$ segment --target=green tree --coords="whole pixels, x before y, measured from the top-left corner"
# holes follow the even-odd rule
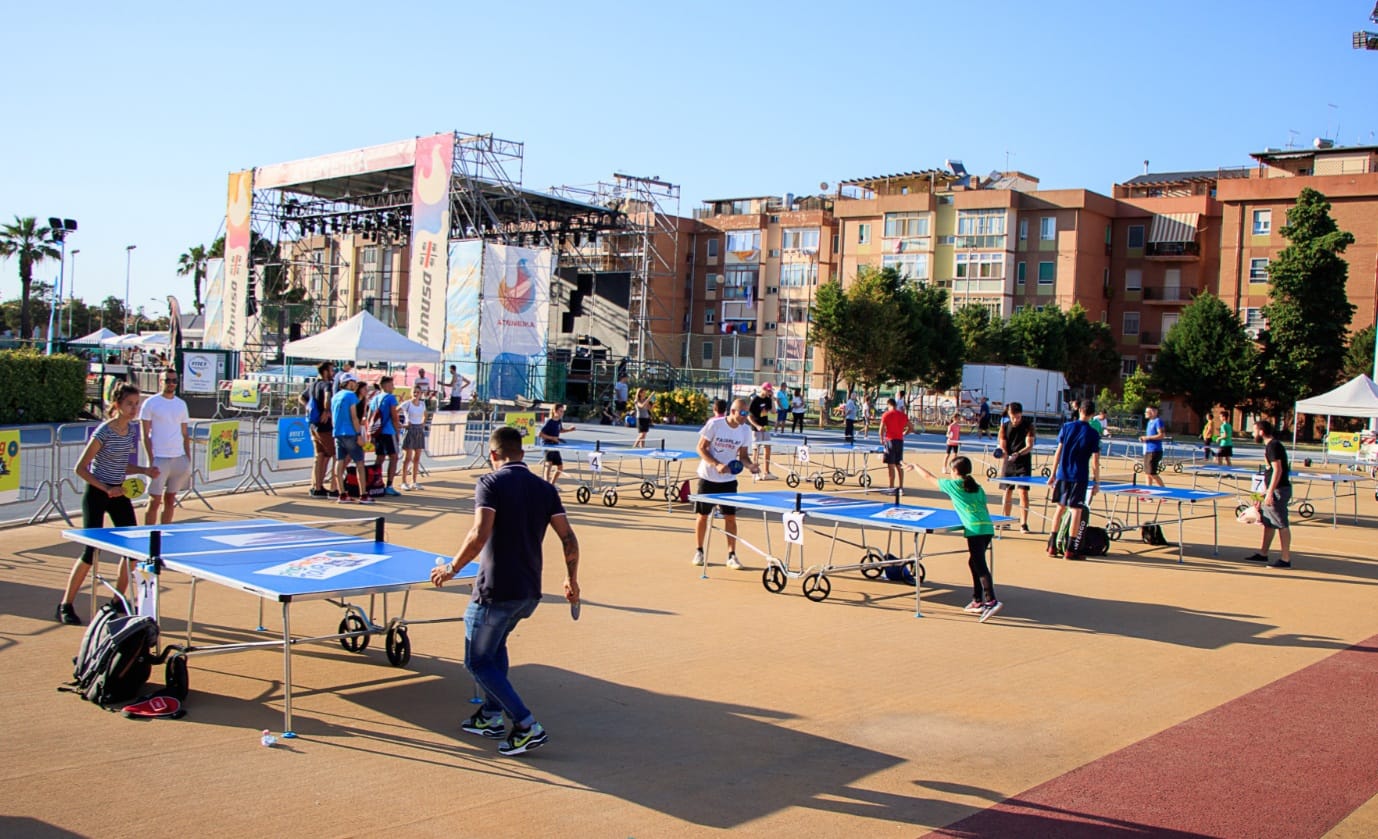
[[[1262,401],[1279,420],[1293,402],[1306,395],[1334,387],[1343,368],[1349,327],[1355,308],[1346,297],[1347,265],[1340,255],[1355,241],[1351,233],[1339,230],[1330,213],[1330,204],[1320,192],[1304,187],[1279,233],[1290,242],[1269,265],[1270,302],[1262,309],[1268,325],[1261,337],[1263,348],[1260,368],[1263,390]]]
[[[1375,326],[1369,326],[1352,336],[1345,357],[1343,372],[1344,380],[1350,380],[1361,374],[1374,376],[1374,360]]]
[[[1003,361],[1005,356],[1003,324],[1000,320],[993,318],[988,308],[974,304],[966,304],[956,311],[954,320],[961,337],[963,355],[966,361],[972,363],[997,363]]]
[[[201,245],[195,245],[179,256],[177,273],[182,276],[190,275],[193,279],[194,295],[194,305],[196,314],[201,314],[203,310],[202,291],[207,269],[207,262],[210,258],[207,248]]]
[[[1068,357],[1066,318],[1063,312],[1055,307],[1048,307],[1041,312],[1029,307],[1015,313],[1005,324],[1006,363],[1060,371],[1066,369]]]
[[[1256,349],[1245,333],[1243,324],[1223,301],[1209,293],[1202,293],[1183,310],[1180,320],[1163,338],[1152,376],[1153,385],[1169,395],[1182,397],[1196,414],[1204,417],[1215,404],[1233,408],[1251,395],[1253,373],[1257,364]]]
[[[100,306],[96,308],[95,313],[99,320],[99,324],[96,328],[106,327],[117,333],[122,331],[126,317],[126,310],[122,300],[114,296],[107,296],[102,302]]]
[[[905,352],[889,377],[895,381],[906,382],[917,381],[930,390],[946,391],[960,384],[964,356],[962,337],[949,308],[947,291],[939,286],[919,281],[904,280],[895,291],[896,300],[906,317]]]
[[[1091,321],[1080,303],[1075,303],[1064,319],[1064,338],[1067,356],[1066,364],[1063,370],[1070,386],[1093,391],[1118,380],[1121,361],[1114,336],[1108,324],[1098,321]]]
[[[1141,368],[1125,379],[1122,388],[1122,396],[1119,407],[1125,412],[1134,415],[1141,414],[1148,405],[1157,405],[1160,400],[1160,394],[1152,387],[1151,376]]]
[[[16,217],[14,222],[0,227],[0,258],[17,257],[21,287],[19,330],[19,336],[23,341],[32,338],[30,311],[30,299],[34,265],[46,259],[56,259],[61,256],[52,232],[48,227],[39,225],[34,217]]]

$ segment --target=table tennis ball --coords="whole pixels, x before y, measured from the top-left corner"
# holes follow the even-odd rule
[[[265,747],[270,747],[274,746],[278,739],[268,730],[263,730],[261,733],[261,744]]]

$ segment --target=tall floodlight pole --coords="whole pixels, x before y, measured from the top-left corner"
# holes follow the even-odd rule
[[[47,333],[46,350],[45,354],[52,355],[53,335],[55,324],[59,329],[62,323],[56,315],[57,306],[61,303],[64,278],[65,260],[65,241],[68,234],[76,231],[78,227],[76,220],[53,217],[49,217],[48,221],[53,236],[60,245],[60,265],[58,282],[51,300]]]
[[[131,271],[132,251],[138,246],[134,245],[127,245],[126,250],[127,257],[126,264],[126,291],[124,301],[124,326],[123,330],[126,335],[129,331],[130,303],[130,283]]]

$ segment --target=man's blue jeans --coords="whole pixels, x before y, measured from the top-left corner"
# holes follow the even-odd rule
[[[529,723],[530,713],[508,679],[509,662],[506,639],[519,622],[532,614],[539,602],[539,597],[519,600],[495,602],[486,604],[471,600],[465,614],[465,666],[484,693],[484,713],[490,716],[504,712],[515,726]]]

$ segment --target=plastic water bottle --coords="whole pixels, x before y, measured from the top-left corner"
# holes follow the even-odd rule
[[[277,737],[272,734],[269,730],[263,730],[261,733],[261,745],[265,747],[273,747],[277,741]]]

